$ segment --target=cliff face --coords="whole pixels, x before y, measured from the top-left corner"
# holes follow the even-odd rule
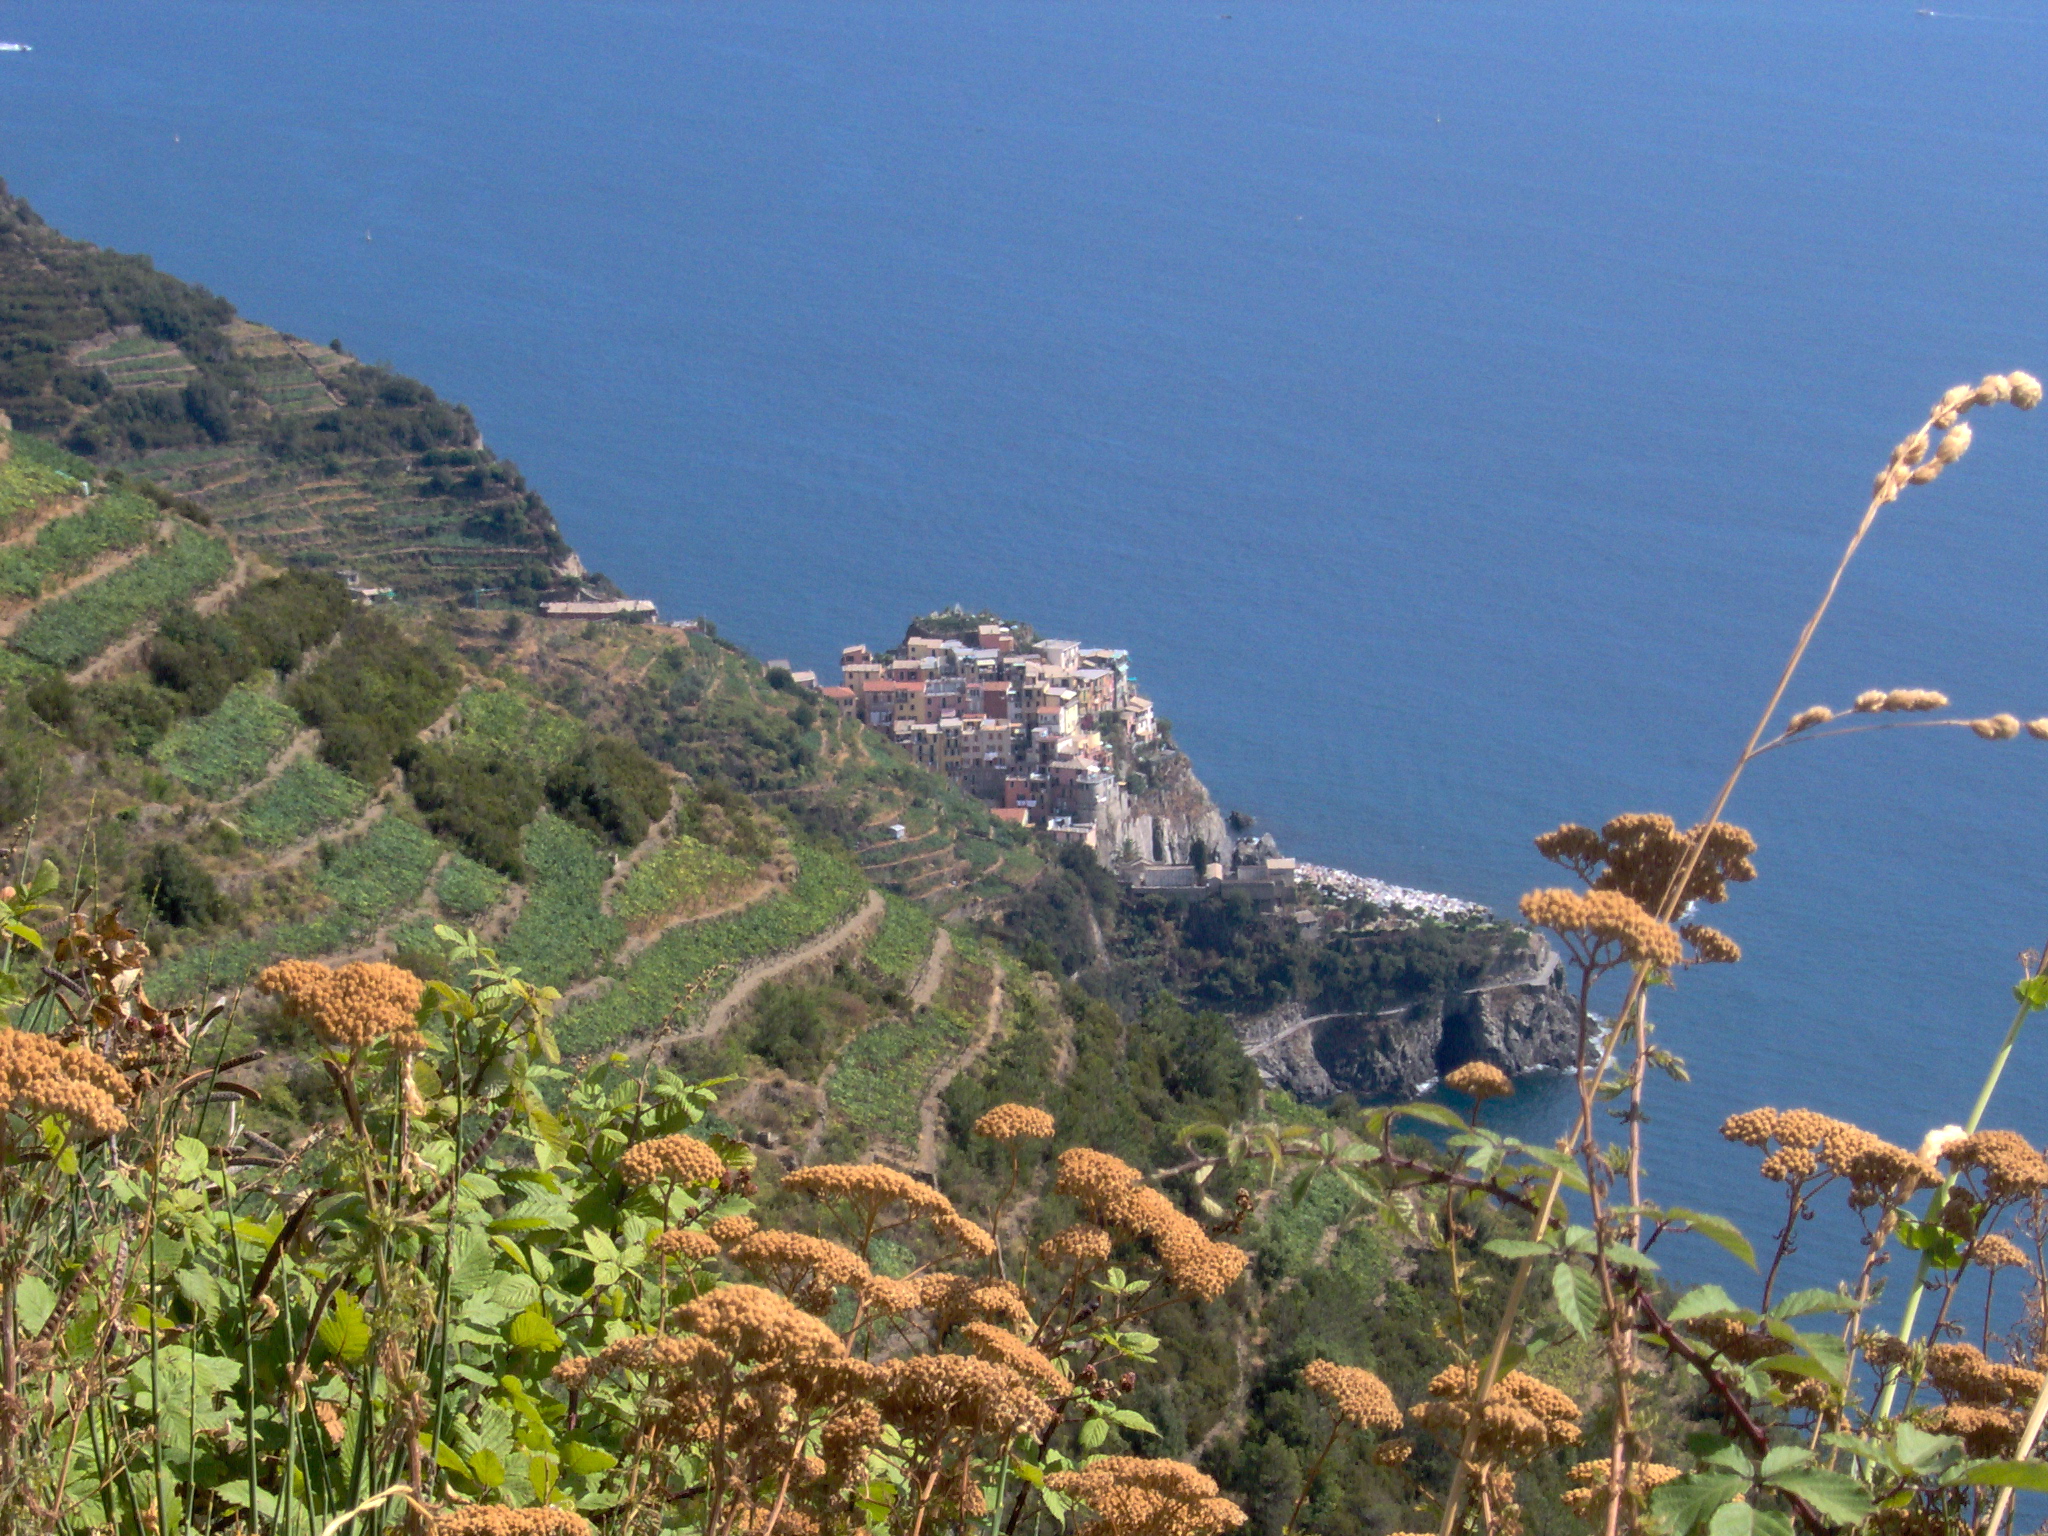
[[[1533,969],[1525,955],[1512,958],[1513,969],[1485,976],[1476,987],[1382,1013],[1311,1013],[1298,1002],[1236,1022],[1239,1038],[1267,1082],[1311,1101],[1347,1091],[1367,1100],[1405,1096],[1464,1062],[1483,1059],[1512,1075],[1571,1067],[1576,1061],[1577,1027],[1556,954],[1538,938]]]
[[[1186,863],[1196,839],[1213,851],[1229,847],[1225,820],[1182,752],[1166,750],[1147,760],[1148,788],[1134,796],[1120,784],[1107,785],[1095,805],[1098,856],[1106,866],[1124,857],[1126,848],[1133,857],[1167,863]]]

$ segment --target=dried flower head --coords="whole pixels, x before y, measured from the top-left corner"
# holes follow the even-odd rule
[[[1593,1519],[1596,1511],[1605,1509],[1611,1485],[1612,1472],[1610,1459],[1603,1458],[1578,1462],[1567,1475],[1573,1486],[1562,1495],[1562,1502],[1582,1518]],[[1672,1481],[1682,1475],[1679,1469],[1659,1463],[1644,1462],[1630,1464],[1627,1477],[1628,1493],[1638,1498],[1645,1492]]]
[[[112,1135],[127,1127],[129,1121],[119,1106],[133,1097],[127,1081],[116,1068],[97,1053],[82,1045],[64,1046],[48,1036],[0,1026],[0,1112],[9,1110],[37,1119],[47,1115],[63,1115],[73,1134],[97,1138]]]
[[[594,1536],[594,1529],[588,1520],[571,1510],[548,1506],[515,1509],[497,1505],[474,1505],[436,1514],[432,1523],[433,1536]]]
[[[721,1182],[726,1172],[726,1164],[714,1149],[696,1138],[682,1134],[672,1134],[633,1144],[619,1157],[618,1168],[627,1187],[639,1187],[660,1180],[693,1187],[713,1186]]]
[[[1053,1117],[1045,1110],[1015,1103],[1005,1103],[992,1108],[979,1117],[973,1127],[974,1135],[1005,1143],[1026,1139],[1046,1139],[1054,1134],[1055,1124]]]
[[[871,1275],[860,1287],[861,1304],[870,1312],[891,1315],[901,1315],[918,1309],[922,1303],[923,1292],[917,1280],[897,1279],[880,1275]]]
[[[1563,936],[1584,936],[1598,945],[1615,944],[1624,959],[1669,969],[1684,958],[1678,935],[1669,925],[1657,921],[1638,901],[1615,890],[1598,890],[1582,893],[1563,888],[1532,891],[1521,898],[1520,911],[1532,926],[1549,928]]]
[[[1080,1528],[1097,1536],[1214,1536],[1242,1525],[1247,1517],[1237,1505],[1220,1496],[1215,1481],[1185,1463],[1120,1456],[1095,1457],[1084,1470],[1058,1472],[1046,1477],[1047,1486],[1085,1505],[1096,1517]]]
[[[658,1233],[648,1239],[646,1246],[649,1253],[659,1257],[684,1257],[701,1260],[715,1257],[719,1251],[719,1244],[708,1232],[688,1228],[671,1228]]]
[[[1303,1372],[1303,1382],[1327,1401],[1337,1416],[1357,1429],[1388,1433],[1399,1430],[1404,1422],[1401,1411],[1388,1387],[1376,1374],[1361,1368],[1339,1366],[1327,1360],[1319,1359],[1310,1363]]]
[[[1936,690],[1905,688],[1896,688],[1885,693],[1878,708],[1884,712],[1927,712],[1946,708],[1950,702],[1948,696]]]
[[[2008,713],[2001,713],[1989,717],[1974,719],[1969,722],[1970,729],[1980,738],[1988,740],[2011,740],[2020,733],[2021,723],[2016,717]]]
[[[995,1239],[988,1231],[977,1224],[957,1215],[949,1213],[936,1218],[933,1223],[934,1230],[942,1238],[951,1242],[965,1253],[976,1258],[988,1258],[994,1254],[996,1247]]]
[[[1931,1344],[1926,1351],[1928,1378],[1947,1402],[1986,1407],[2029,1407],[2042,1388],[2043,1375],[2020,1367],[1993,1362],[1975,1347],[1960,1343]]]
[[[1142,1182],[1142,1176],[1135,1168],[1108,1154],[1084,1147],[1075,1147],[1061,1153],[1056,1162],[1055,1190],[1087,1206],[1098,1207],[1106,1205]]]
[[[1041,1243],[1038,1250],[1041,1261],[1051,1268],[1071,1267],[1083,1270],[1107,1262],[1112,1248],[1112,1239],[1108,1232],[1094,1225],[1083,1223],[1063,1229]]]
[[[1722,1125],[1721,1134],[1728,1140],[1760,1148],[1765,1147],[1775,1134],[1779,1118],[1779,1111],[1766,1107],[1731,1115]]]
[[[846,1165],[821,1164],[795,1170],[783,1177],[782,1187],[821,1200],[842,1202],[865,1213],[871,1219],[890,1206],[899,1203],[916,1215],[931,1216],[954,1214],[950,1200],[931,1185],[881,1164]]]
[[[1057,1395],[1067,1391],[1069,1383],[1045,1354],[1006,1330],[986,1322],[973,1321],[964,1325],[960,1331],[972,1350],[982,1358],[1005,1366],[1047,1391]]]
[[[1825,705],[1815,705],[1801,711],[1794,715],[1785,729],[1785,735],[1795,735],[1817,726],[1828,723],[1834,719],[1834,711]]]
[[[350,963],[334,969],[314,961],[288,960],[268,967],[258,976],[258,990],[281,998],[289,1012],[308,1021],[323,1041],[355,1051],[386,1037],[401,1051],[416,1051],[425,1044],[415,1020],[423,989],[419,977],[386,962]]]
[[[778,1362],[796,1358],[840,1357],[846,1353],[840,1338],[830,1327],[773,1292],[750,1285],[722,1285],[674,1311],[676,1324],[735,1359]]]
[[[1753,837],[1744,829],[1722,822],[1681,831],[1670,817],[1651,813],[1628,813],[1611,818],[1597,833],[1570,823],[1534,840],[1543,856],[1574,870],[1594,890],[1620,892],[1651,913],[1662,908],[1680,871],[1693,865],[1682,890],[1676,892],[1676,909],[1693,902],[1718,903],[1726,899],[1728,884],[1754,880],[1756,872],[1750,857],[1757,848]]]
[[[1812,1177],[1819,1170],[1820,1160],[1811,1149],[1803,1147],[1783,1147],[1766,1157],[1760,1167],[1761,1174],[1768,1180],[1790,1184],[1800,1183]]]
[[[1925,1136],[1918,1150],[1919,1155],[1930,1162],[1943,1160],[1955,1144],[1967,1139],[1968,1133],[1959,1125],[1949,1124],[1930,1130]]]
[[[2008,1267],[2028,1268],[2029,1262],[2024,1252],[2014,1243],[2000,1234],[1993,1233],[1980,1236],[1976,1241],[1970,1255],[1971,1261],[1983,1268],[1992,1270]]]
[[[730,1215],[711,1220],[706,1229],[711,1237],[721,1245],[731,1247],[759,1230],[758,1224],[753,1217],[745,1215]]]
[[[2023,371],[2014,371],[2006,376],[2011,403],[2022,410],[2030,410],[2041,402],[2043,391],[2041,383],[2031,374]]]
[[[1968,1455],[1980,1458],[2002,1458],[2011,1456],[2016,1449],[2024,1417],[2015,1411],[1958,1404],[1946,1404],[1941,1407],[1912,1415],[1919,1427],[1932,1433],[1954,1436],[1961,1440]]]
[[[962,1355],[929,1355],[893,1362],[878,1401],[885,1418],[914,1432],[940,1427],[966,1429],[976,1433],[1006,1433],[1021,1430],[1039,1431],[1052,1420],[1053,1412],[1033,1386],[1007,1365]]]
[[[835,1242],[795,1232],[760,1230],[731,1247],[729,1257],[784,1295],[812,1311],[822,1311],[832,1304],[838,1287],[859,1285],[870,1277],[869,1266],[852,1251]]]
[[[1475,1060],[1461,1065],[1445,1075],[1443,1081],[1445,1086],[1481,1102],[1494,1098],[1510,1096],[1514,1090],[1513,1083],[1501,1069],[1491,1063]]]
[[[1695,964],[1732,964],[1740,961],[1742,954],[1739,944],[1726,934],[1710,926],[1696,923],[1681,923],[1678,931],[1693,951]]]
[[[1480,1410],[1474,1457],[1481,1461],[1524,1460],[1551,1449],[1580,1442],[1579,1408],[1567,1394],[1517,1369],[1499,1377]],[[1430,1400],[1410,1407],[1409,1420],[1450,1440],[1462,1436],[1472,1416],[1471,1399],[1479,1380],[1476,1366],[1459,1365],[1446,1368],[1429,1382]]]
[[[1860,692],[1853,701],[1853,711],[1860,713],[1877,712],[1883,708],[1888,695],[1885,690],[1873,689]]]
[[[1957,1171],[1976,1170],[1983,1172],[1985,1194],[1994,1202],[2020,1198],[2048,1188],[2048,1162],[2026,1139],[2009,1130],[1980,1131],[1948,1146],[1945,1157]]]
[[[2030,737],[2037,740],[2048,740],[2048,717],[2038,717],[2025,723],[2025,730]]]

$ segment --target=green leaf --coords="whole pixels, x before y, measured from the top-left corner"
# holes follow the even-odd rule
[[[1516,1259],[1548,1257],[1557,1251],[1550,1245],[1544,1243],[1517,1239],[1496,1239],[1484,1244],[1484,1251],[1506,1259]]]
[[[1945,1463],[1961,1451],[1962,1443],[1957,1437],[1929,1433],[1902,1419],[1895,1428],[1895,1452],[1898,1463],[1905,1469],[1917,1473],[1931,1470]]]
[[[1743,1311],[1719,1285],[1706,1284],[1693,1288],[1682,1295],[1667,1314],[1668,1321],[1676,1323],[1721,1313]]]
[[[1086,1419],[1080,1427],[1078,1437],[1080,1448],[1085,1451],[1094,1450],[1102,1444],[1107,1436],[1109,1426],[1107,1420],[1099,1416]]]
[[[1963,1482],[1976,1486],[2009,1487],[2038,1492],[2048,1492],[2048,1464],[2035,1462],[1986,1461],[1973,1464],[1965,1473]]]
[[[493,1489],[503,1486],[506,1475],[506,1466],[500,1455],[495,1451],[488,1448],[480,1448],[469,1457],[471,1478],[484,1488]]]
[[[1810,1288],[1794,1292],[1782,1298],[1769,1309],[1768,1316],[1785,1320],[1818,1313],[1846,1313],[1858,1310],[1858,1303],[1852,1298],[1833,1291],[1816,1288]]]
[[[320,1322],[317,1331],[318,1338],[331,1354],[351,1363],[362,1358],[371,1342],[370,1327],[360,1302],[345,1291],[337,1292]]]
[[[2027,979],[2014,986],[2015,999],[2026,1006],[2030,1011],[2038,1011],[2048,1006],[2048,974]]]
[[[1801,1445],[1780,1445],[1770,1448],[1759,1467],[1759,1475],[1767,1481],[1774,1479],[1777,1475],[1790,1469],[1811,1464],[1813,1454]]]
[[[470,1467],[453,1446],[444,1441],[437,1441],[434,1448],[436,1464],[445,1470],[452,1471],[464,1477],[474,1477]]]
[[[1870,1493],[1858,1480],[1845,1474],[1808,1466],[1788,1470],[1766,1480],[1774,1486],[1802,1499],[1824,1518],[1845,1525],[1858,1525],[1873,1512],[1873,1503]]]
[[[17,1284],[16,1300],[17,1322],[22,1333],[32,1335],[41,1329],[55,1308],[56,1296],[47,1283],[35,1276],[24,1276]]]
[[[1394,1115],[1420,1119],[1459,1130],[1466,1129],[1465,1118],[1445,1106],[1426,1102],[1416,1102],[1398,1106],[1392,1111]]]
[[[1108,1417],[1119,1427],[1141,1433],[1155,1436],[1159,1433],[1155,1426],[1142,1414],[1130,1409],[1114,1408],[1109,1411]]]
[[[617,1457],[600,1447],[577,1441],[566,1441],[561,1446],[563,1463],[572,1476],[595,1476],[617,1465]]]
[[[220,1308],[221,1296],[218,1281],[209,1271],[195,1268],[185,1268],[176,1272],[172,1278],[179,1293],[194,1309],[209,1318]]]
[[[1666,1221],[1683,1221],[1691,1230],[1704,1236],[1741,1260],[1753,1270],[1757,1267],[1753,1247],[1735,1224],[1725,1218],[1684,1208],[1671,1208],[1663,1213]]]
[[[1552,1287],[1560,1313],[1567,1324],[1582,1339],[1589,1338],[1600,1317],[1602,1301],[1597,1281],[1567,1262],[1560,1261],[1552,1271]]]
[[[560,1349],[564,1341],[537,1301],[533,1306],[513,1318],[506,1330],[507,1341],[513,1348],[549,1351]]]
[[[1652,1491],[1650,1498],[1651,1511],[1660,1526],[1672,1536],[1687,1536],[1694,1528],[1748,1488],[1748,1478],[1724,1474],[1691,1474],[1660,1486]]]

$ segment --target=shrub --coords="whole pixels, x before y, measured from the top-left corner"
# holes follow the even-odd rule
[[[200,713],[215,707],[228,688],[264,669],[283,673],[295,665],[306,650],[333,637],[351,610],[351,601],[343,584],[332,574],[291,572],[253,584],[240,593],[217,615],[201,617],[189,608],[175,609],[165,617],[151,643],[148,662],[153,677],[162,686],[186,696],[189,710]]]
[[[634,744],[613,737],[595,737],[549,774],[546,787],[547,799],[559,816],[623,847],[636,847],[645,837],[650,825],[668,812],[672,797],[667,777],[655,761]]]
[[[541,804],[541,785],[534,770],[507,756],[441,744],[407,746],[400,755],[409,791],[433,832],[454,841],[472,858],[519,880],[526,870],[520,852],[521,834]]]
[[[183,928],[199,928],[226,920],[233,912],[232,904],[220,891],[212,876],[179,844],[164,841],[149,849],[131,886],[140,901],[166,923]]]
[[[322,756],[330,764],[367,785],[381,781],[397,753],[440,714],[455,695],[458,675],[454,666],[434,652],[409,640],[395,623],[381,614],[358,610],[344,627],[338,644],[288,690],[287,700],[323,732]]]

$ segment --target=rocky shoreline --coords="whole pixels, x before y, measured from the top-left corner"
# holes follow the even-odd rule
[[[1438,919],[1465,916],[1492,917],[1491,909],[1480,903],[1443,894],[1404,887],[1342,869],[1297,861],[1297,870],[1300,880],[1342,900],[1365,899],[1381,907]]]

